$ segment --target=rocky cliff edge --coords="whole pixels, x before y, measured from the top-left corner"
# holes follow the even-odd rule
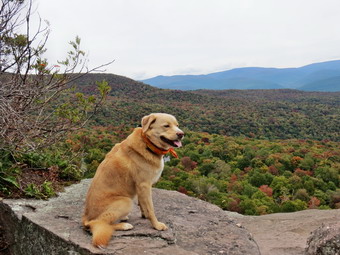
[[[139,208],[135,205],[128,221],[135,227],[129,231],[117,231],[111,240],[107,249],[103,251],[92,246],[90,234],[84,231],[81,225],[81,217],[86,193],[91,180],[84,180],[78,184],[69,187],[57,197],[47,201],[29,200],[25,199],[15,200],[9,200],[5,199],[0,202],[0,219],[6,234],[7,248],[1,252],[15,255],[48,254],[52,255],[57,254],[83,255],[94,254],[113,254],[117,255],[154,254],[160,255],[164,254],[188,255],[201,254],[256,255],[260,254],[259,248],[250,234],[242,227],[234,222],[231,217],[232,213],[228,213],[213,205],[197,199],[189,197],[178,192],[155,189],[153,191],[153,199],[158,219],[168,225],[169,229],[165,231],[158,231],[153,229],[149,221],[141,218]]]

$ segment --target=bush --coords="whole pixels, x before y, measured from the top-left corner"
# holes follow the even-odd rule
[[[85,162],[89,164],[93,162],[95,159],[98,162],[102,162],[105,157],[106,153],[103,151],[99,149],[95,148],[90,148],[92,149],[89,149],[87,154],[85,158]]]
[[[310,197],[306,189],[298,189],[295,194],[294,197],[294,199],[297,199],[307,202],[310,200]]]
[[[320,167],[315,170],[315,176],[320,178],[325,182],[332,182],[337,186],[339,186],[339,181],[340,169],[337,170],[337,169],[330,167]]]
[[[283,195],[288,195],[290,192],[291,186],[287,178],[283,176],[275,176],[270,186],[273,190],[273,196],[274,198],[278,198]]]
[[[240,204],[240,200],[239,198],[229,197],[227,203],[227,205],[226,210],[235,212],[242,213],[242,209],[240,207],[239,202]]]
[[[321,202],[320,201],[318,198],[314,197],[312,197],[308,203],[308,208],[311,209],[315,209],[319,207]]]
[[[281,211],[284,212],[292,212],[299,211],[307,209],[307,203],[298,199],[293,201],[289,200],[284,202],[281,207]]]
[[[335,191],[330,193],[330,205],[332,208],[339,209],[340,203],[340,189],[339,189]]]
[[[168,190],[174,190],[175,188],[174,184],[173,183],[173,182],[165,180],[162,180],[158,181],[155,185],[156,189],[157,188]]]
[[[25,190],[25,194],[30,197],[40,199],[46,199],[50,197],[55,195],[55,193],[51,182],[45,181],[42,185],[38,186],[32,183],[27,186]]]
[[[321,205],[325,205],[329,203],[330,199],[330,196],[326,194],[326,193],[321,190],[315,190],[314,195],[314,196],[320,200]]]
[[[60,177],[66,180],[80,180],[83,176],[83,174],[80,167],[74,164],[71,164],[71,163],[65,168],[60,170]]]
[[[191,160],[190,157],[182,157],[180,161],[182,165],[184,168],[184,170],[189,171],[190,171],[196,168],[197,164],[197,163]]]
[[[258,187],[262,186],[263,185],[270,185],[274,177],[274,176],[268,173],[262,173],[258,171],[260,170],[255,170],[253,174],[249,179],[249,181],[253,186]]]
[[[305,170],[312,170],[315,163],[313,158],[312,157],[308,155],[309,156],[307,156],[302,160],[300,161],[299,166],[301,168]]]
[[[224,194],[216,190],[211,190],[213,191],[208,192],[206,196],[206,201],[207,201],[216,205],[222,208],[223,209],[227,209],[228,207],[228,200],[226,196],[226,194]]]
[[[273,195],[273,189],[269,187],[267,186],[269,185],[263,185],[259,187],[259,191],[260,190],[264,193],[269,197],[272,197]]]
[[[242,184],[243,188],[242,191],[242,195],[245,195],[250,198],[252,197],[252,195],[258,191],[258,188],[257,188],[253,186],[247,182],[243,182]]]
[[[206,162],[208,163],[203,163],[198,169],[201,173],[203,175],[207,176],[214,168],[214,164],[210,162]]]
[[[257,214],[256,205],[254,201],[250,199],[246,199],[240,202],[240,208],[241,208],[243,213],[246,215],[255,215]]]

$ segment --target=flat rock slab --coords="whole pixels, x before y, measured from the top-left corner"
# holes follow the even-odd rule
[[[216,206],[174,191],[169,191],[157,189],[153,189],[153,199],[158,219],[168,225],[169,229],[165,231],[158,231],[153,229],[149,221],[141,218],[138,206],[136,204],[127,221],[133,225],[134,229],[127,231],[117,231],[112,238],[107,249],[103,251],[91,246],[91,235],[81,227],[81,217],[83,210],[85,196],[91,180],[89,179],[69,187],[57,197],[47,201],[29,200],[3,200],[0,204],[0,219],[6,232],[6,236],[9,243],[7,254],[21,255],[42,254],[71,254],[116,254],[132,255],[141,254],[164,254],[188,255],[201,254],[256,255],[260,254],[257,244],[249,233],[243,228],[237,226],[227,213]]]
[[[340,209],[326,210],[309,209],[307,210],[289,213],[279,213],[260,216],[244,216],[239,214],[235,214],[234,220],[246,228],[253,236],[259,246],[262,255],[304,255],[306,247],[312,243],[307,243],[308,236],[310,236],[311,232],[323,225],[328,224],[335,227],[339,226],[340,218]],[[329,229],[329,235],[338,235],[337,238],[340,238],[339,233],[339,228],[336,232],[333,227]],[[337,255],[340,255],[340,250],[339,250]],[[321,255],[321,253],[314,253],[316,254]]]

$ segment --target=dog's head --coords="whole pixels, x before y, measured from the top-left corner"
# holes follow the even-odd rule
[[[152,143],[161,149],[167,150],[172,147],[181,147],[182,145],[181,141],[184,136],[184,132],[180,129],[177,121],[175,117],[169,114],[161,113],[153,113],[149,115],[142,118],[142,128],[143,132]]]

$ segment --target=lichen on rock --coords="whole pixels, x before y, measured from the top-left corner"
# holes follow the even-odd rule
[[[305,253],[307,255],[340,255],[340,221],[338,223],[324,225],[313,231],[307,241],[307,247]],[[339,215],[339,221],[340,219]]]

